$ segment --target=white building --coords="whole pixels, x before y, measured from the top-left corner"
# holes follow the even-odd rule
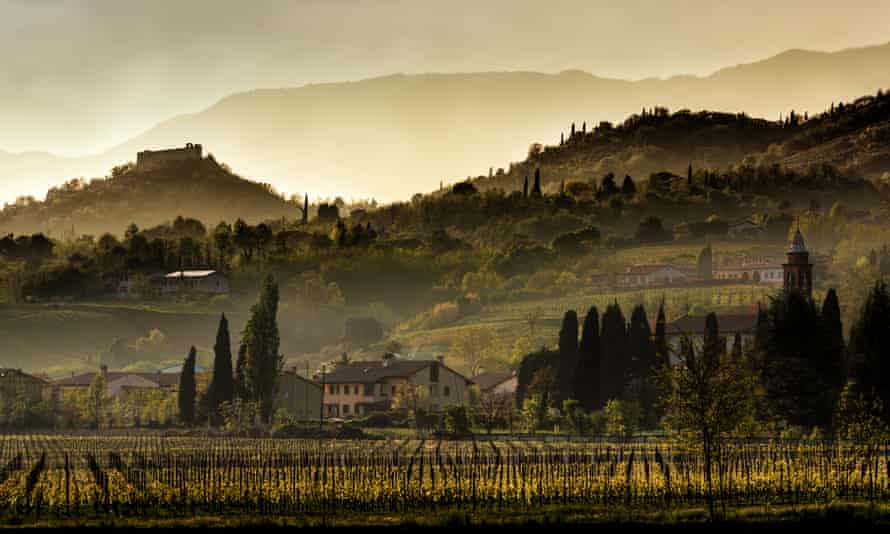
[[[732,280],[744,283],[753,282],[751,283],[772,284],[778,285],[783,283],[783,269],[781,264],[768,262],[762,263],[744,263],[722,266],[714,270],[714,278],[718,280]]]
[[[686,282],[695,276],[696,266],[681,266],[666,264],[646,264],[644,265],[633,265],[626,268],[625,272],[619,275],[619,280],[622,285],[633,287],[646,287],[654,285],[668,285],[678,283]]]
[[[169,273],[163,277],[162,294],[196,293],[219,294],[228,294],[230,290],[228,279],[216,270],[183,270]]]

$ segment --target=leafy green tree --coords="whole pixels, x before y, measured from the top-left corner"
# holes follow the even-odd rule
[[[195,368],[196,362],[196,348],[192,346],[184,362],[180,377],[178,395],[179,419],[184,425],[190,426],[194,423],[196,392]]]
[[[107,390],[107,382],[104,372],[98,372],[90,384],[87,393],[86,402],[84,406],[86,418],[94,429],[99,429],[107,417],[111,399],[108,395]]]
[[[585,410],[592,411],[600,406],[600,383],[601,343],[599,329],[599,315],[596,306],[591,306],[584,320],[581,339],[578,351],[578,362],[574,374],[574,383],[572,388],[574,395]]]
[[[662,404],[666,407],[669,427],[700,446],[703,457],[709,507],[712,518],[715,513],[713,483],[714,459],[719,453],[721,438],[729,436],[739,429],[741,424],[754,413],[754,379],[741,364],[727,357],[724,351],[714,357],[705,356],[704,349],[698,351],[688,337],[681,340],[680,356],[682,365],[661,370],[666,375],[659,382],[667,386],[662,397]]]
[[[566,399],[562,405],[562,410],[563,422],[566,428],[574,435],[587,435],[590,430],[590,421],[588,416],[579,402],[574,399]]]
[[[214,361],[212,378],[208,390],[208,410],[212,421],[217,425],[220,421],[220,405],[224,402],[231,402],[234,397],[234,388],[230,339],[227,319],[223,313],[220,319],[214,347]]]
[[[244,390],[248,399],[259,403],[263,418],[268,421],[272,415],[273,403],[279,375],[283,365],[283,357],[279,352],[280,336],[277,324],[277,314],[279,295],[278,287],[271,275],[267,275],[263,282],[257,302],[251,308],[250,317],[242,333],[241,345],[244,356],[243,370]]]

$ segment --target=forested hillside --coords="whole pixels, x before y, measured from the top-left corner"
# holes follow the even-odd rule
[[[45,200],[25,199],[5,207],[0,213],[0,230],[3,234],[43,232],[54,237],[71,237],[85,234],[96,235],[111,231],[117,232],[131,223],[147,227],[171,221],[182,214],[209,224],[239,218],[249,221],[299,216],[301,204],[288,202],[269,185],[246,180],[234,174],[226,166],[209,157],[197,162],[181,162],[148,172],[139,171],[131,163],[114,167],[109,176],[88,181],[81,179],[69,181],[48,191]]]

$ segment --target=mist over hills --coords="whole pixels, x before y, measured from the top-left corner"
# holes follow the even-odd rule
[[[815,113],[827,109],[833,102],[848,101],[890,85],[890,44],[830,53],[792,50],[759,62],[726,68],[706,77],[679,76],[668,79],[629,81],[601,78],[578,70],[549,74],[525,72],[403,75],[399,74],[354,82],[311,85],[298,88],[267,89],[235,94],[198,113],[177,116],[99,155],[70,159],[40,152],[17,154],[0,153],[0,175],[6,184],[0,193],[9,200],[20,194],[40,195],[50,187],[75,177],[104,176],[112,166],[134,159],[137,151],[199,142],[242,176],[272,184],[287,193],[388,200],[405,199],[414,193],[436,190],[441,182],[453,182],[523,160],[530,142],[555,143],[570,122],[596,124],[603,120],[620,121],[644,107],[723,111],[773,119],[791,111]]]

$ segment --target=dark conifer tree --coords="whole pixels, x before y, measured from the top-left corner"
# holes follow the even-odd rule
[[[526,174],[524,181],[522,194],[523,198],[528,198],[529,188],[529,182],[528,177]]]
[[[538,197],[542,196],[541,182],[540,173],[540,168],[536,168],[534,176],[534,183],[532,191],[532,195]]]
[[[615,302],[607,307],[603,315],[601,332],[602,350],[601,371],[600,375],[601,405],[611,399],[617,399],[621,398],[625,386],[628,382],[630,374],[630,364],[627,347],[627,327],[625,318],[619,305]]]
[[[883,404],[885,421],[890,421],[890,358],[888,354],[890,350],[890,295],[884,282],[879,280],[869,294],[859,316],[852,326],[850,333],[849,354],[851,373],[858,384],[861,391],[868,395],[873,395],[879,398]]]
[[[564,315],[559,335],[559,362],[557,368],[557,393],[556,397],[559,401],[574,398],[573,385],[573,374],[578,364],[578,319],[575,310],[569,310]]]
[[[277,313],[279,297],[278,286],[271,275],[267,275],[262,284],[257,302],[251,308],[250,317],[243,331],[239,356],[244,352],[243,380],[244,388],[250,400],[258,402],[264,419],[270,421],[279,376],[283,363],[283,357],[279,352],[280,336],[277,324]]]
[[[570,138],[574,138],[576,132],[575,129],[575,124],[573,121],[571,124],[571,131]]]
[[[843,331],[839,301],[836,291],[832,288],[826,293],[821,309],[821,316],[829,343],[826,353],[826,370],[838,378],[835,386],[839,391],[843,386],[847,372]]]
[[[575,372],[573,390],[576,398],[587,411],[592,411],[601,407],[600,403],[600,382],[601,346],[599,316],[597,308],[593,305],[589,310],[584,320],[579,350],[578,365]]]
[[[208,389],[209,411],[211,419],[215,424],[219,422],[219,408],[222,403],[233,401],[234,389],[230,336],[226,317],[223,313],[219,323],[214,350],[214,362],[212,379]]]
[[[736,332],[734,336],[732,348],[731,352],[731,356],[734,361],[741,361],[743,353],[742,338],[740,333]]]
[[[304,199],[304,203],[302,217],[302,223],[304,224],[308,224],[308,216],[309,208],[308,197],[308,193],[306,193]]]
[[[664,301],[662,300],[658,311],[654,336],[654,342],[656,354],[658,358],[658,364],[661,366],[670,366],[670,355],[666,332],[666,319],[664,309]]]
[[[836,376],[826,376],[826,355],[830,349],[830,341],[820,316],[811,300],[796,292],[788,292],[772,300],[768,313],[769,332],[767,337],[763,361],[764,379],[767,395],[777,414],[791,424],[824,427],[830,423],[832,412],[839,392],[835,387]]]
[[[720,337],[718,320],[716,314],[712,312],[706,316],[703,337],[702,357],[712,365],[716,365],[725,350],[725,341]]]
[[[565,142],[564,133],[561,133],[560,144],[560,146],[563,146]]]
[[[184,362],[180,377],[178,395],[179,418],[182,423],[187,426],[191,426],[194,422],[195,410],[196,388],[195,374],[196,356],[196,351],[195,347],[191,347],[188,355]]]
[[[631,197],[636,194],[637,190],[634,182],[632,178],[628,175],[626,175],[622,184],[621,193],[625,196]]]
[[[693,174],[692,167],[691,163],[690,163],[687,170],[687,184],[688,186],[692,186],[693,182]]]
[[[632,363],[632,374],[636,377],[642,379],[648,379],[656,366],[657,359],[655,346],[652,340],[652,334],[645,310],[642,305],[638,305],[633,308],[627,335],[629,353]]]

